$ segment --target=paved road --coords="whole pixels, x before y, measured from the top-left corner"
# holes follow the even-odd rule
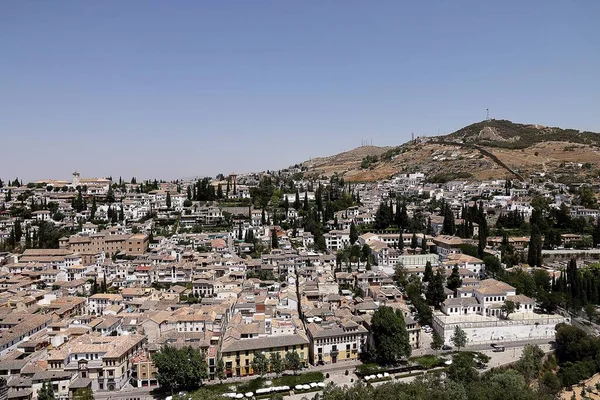
[[[149,387],[135,388],[128,384],[120,392],[98,392],[94,394],[96,399],[107,400],[117,399],[130,400],[150,400],[155,398],[149,393],[156,387]],[[301,371],[303,372],[322,371],[324,374],[329,373],[331,377],[330,380],[339,379],[340,375],[345,377],[345,370],[352,371],[356,368],[355,367],[361,364],[359,361],[343,361],[335,364],[331,364],[319,366],[310,366]],[[247,377],[228,379],[225,382],[233,384],[236,383],[251,380],[256,378],[256,376],[249,376]],[[266,377],[275,377],[271,374],[267,374]],[[209,382],[214,384],[219,382]],[[332,378],[335,376],[339,378]]]
[[[94,399],[109,400],[117,399],[122,400],[151,400],[155,398],[149,392],[154,388],[134,388],[130,389],[124,389],[118,392],[94,392]]]
[[[502,365],[509,364],[519,359],[525,344],[536,344],[541,346],[544,351],[551,351],[550,340],[536,340],[525,343],[523,342],[497,342],[506,348],[505,352],[493,352],[490,344],[481,344],[468,346],[463,350],[476,351],[480,351],[490,356],[490,361],[488,364],[488,369]],[[361,362],[351,361],[319,366],[311,366],[303,370],[303,372],[314,371],[319,371],[330,374],[330,378],[325,381],[332,381],[341,386],[353,384],[352,379],[356,382],[358,378],[353,373],[355,368]],[[99,392],[95,393],[95,398],[101,400],[123,399],[124,400],[150,400],[155,398],[149,392],[155,388],[135,388],[128,386],[119,392]],[[422,348],[413,350],[413,356],[436,353],[428,347],[431,340],[431,336],[423,333],[422,344]],[[310,394],[286,396],[286,399],[295,400],[299,400],[303,397],[310,399],[315,396],[312,392]],[[233,379],[228,379],[226,382],[234,383],[249,380],[256,378],[255,376]],[[401,381],[408,382],[414,379],[414,377],[402,378]],[[448,351],[440,351],[437,355],[443,355],[449,353]],[[349,370],[349,375],[345,375],[345,370]]]

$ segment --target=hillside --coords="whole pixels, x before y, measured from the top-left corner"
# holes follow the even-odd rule
[[[342,175],[348,181],[372,181],[386,179],[400,173],[424,172],[432,181],[441,182],[453,179],[481,180],[503,178],[510,176],[528,179],[533,173],[542,173],[552,179],[566,183],[588,181],[598,177],[600,165],[600,134],[574,130],[522,124],[501,120],[493,120],[475,123],[448,135],[428,138],[420,138],[396,147],[361,147],[337,155],[315,159],[304,163],[308,176],[330,176],[336,173]]]
[[[466,143],[476,143],[483,146],[517,149],[523,149],[544,142],[568,142],[581,144],[596,145],[600,145],[600,134],[591,132],[581,132],[577,130],[543,126],[535,124],[520,124],[505,120],[490,120],[472,124],[442,138],[449,140],[461,140]]]

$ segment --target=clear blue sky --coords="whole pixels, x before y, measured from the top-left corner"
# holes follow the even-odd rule
[[[349,1],[179,1],[43,1],[5,0],[0,3],[0,178],[68,178],[74,169],[86,176],[114,176],[169,179],[185,176],[277,169],[314,157],[333,154],[359,146],[362,138],[369,138],[376,145],[398,145],[414,134],[445,134],[483,118],[488,107],[492,117],[548,125],[600,131],[600,24],[600,0],[441,1]]]

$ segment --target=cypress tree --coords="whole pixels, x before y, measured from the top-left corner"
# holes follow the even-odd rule
[[[458,265],[455,265],[452,270],[452,272],[447,282],[447,287],[451,290],[455,290],[461,286],[462,284],[462,280],[460,277]]]
[[[10,232],[9,241],[10,246],[13,247],[16,245],[15,235],[14,228],[12,228]]]
[[[384,229],[388,228],[392,220],[390,216],[390,211],[387,202],[381,202],[378,210],[375,216],[375,229]]]
[[[309,209],[308,195],[307,193],[309,192],[305,191],[304,200],[304,202],[303,207],[304,211],[308,213]]]
[[[423,278],[423,282],[430,282],[433,278],[434,274],[433,273],[433,269],[431,264],[428,260],[425,266],[424,274]]]
[[[19,219],[16,219],[14,225],[14,236],[15,244],[18,244],[20,241],[22,237],[22,229],[21,224]]]
[[[109,186],[109,188],[106,197],[106,202],[110,204],[115,202],[114,192],[113,191],[112,186]]]
[[[484,214],[483,209],[483,204],[480,200],[479,207],[477,211],[477,219],[479,226],[479,234],[478,253],[480,258],[483,258],[485,249],[487,242],[487,221]],[[541,251],[541,243],[540,245],[540,253]]]
[[[403,233],[403,229],[401,228],[398,230],[400,231],[398,239],[398,249],[401,254],[404,252],[404,246]]]
[[[542,263],[542,257],[541,253],[542,249],[542,240],[540,231],[538,225],[534,223],[531,227],[531,233],[528,250],[528,255],[527,259],[528,263],[531,267],[538,266],[536,267],[541,267]]]
[[[358,239],[358,233],[355,225],[353,221],[350,226],[350,241],[351,245],[354,245]]]
[[[445,275],[444,276],[439,268],[436,273],[433,277],[429,283],[427,288],[426,297],[430,305],[437,307],[445,300],[445,293],[444,289]]]
[[[293,205],[293,207],[297,210],[301,209],[300,208],[300,202],[299,191],[300,190],[296,189],[296,193],[295,198]]]
[[[418,246],[418,242],[417,238],[416,233],[413,233],[413,235],[411,239],[411,247],[413,250],[417,248]]]
[[[317,209],[320,212],[324,211],[323,210],[322,191],[322,187],[320,183],[315,194],[315,197]]]
[[[454,215],[450,207],[448,206],[449,207],[445,207],[444,215],[444,219],[442,227],[442,234],[449,235],[454,235],[456,230],[455,227],[455,222]]]

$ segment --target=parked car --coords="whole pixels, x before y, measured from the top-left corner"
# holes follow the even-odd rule
[[[449,351],[447,350],[452,350],[452,347],[448,345],[443,345],[442,350]]]

